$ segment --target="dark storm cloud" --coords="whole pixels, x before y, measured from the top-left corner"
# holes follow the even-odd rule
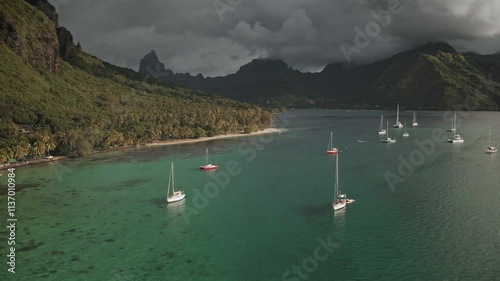
[[[371,42],[349,57],[356,63],[364,63],[387,57],[397,52],[431,41],[447,41],[460,50],[468,50],[484,53],[491,53],[499,50],[500,20],[500,0],[427,0],[401,1],[367,0],[340,1],[322,0],[180,0],[173,1],[159,0],[97,0],[52,0],[60,12],[60,24],[69,28],[85,50],[111,63],[137,69],[139,60],[151,49],[155,49],[166,66],[177,72],[201,73],[212,76],[234,72],[242,65],[254,58],[263,57],[281,58],[295,68],[306,71],[317,71],[330,62],[346,61],[346,58],[340,48],[342,42],[355,47],[356,27],[364,31],[366,26],[375,20],[373,13],[383,15],[392,5],[397,5],[397,13],[390,13],[390,23],[386,26],[381,26],[377,36],[369,37]]]

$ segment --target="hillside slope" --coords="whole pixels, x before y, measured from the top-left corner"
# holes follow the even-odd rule
[[[50,19],[51,10],[44,1],[36,1],[35,6],[23,1],[0,1],[0,101],[0,163],[15,158],[20,159],[27,155],[38,156],[53,150],[61,154],[84,155],[95,149],[139,143],[171,138],[187,138],[207,136],[243,130],[250,131],[269,126],[272,119],[272,113],[254,106],[189,90],[175,86],[144,82],[136,72],[113,66],[83,52],[80,46],[73,43],[70,32],[57,26],[57,17]]]
[[[409,53],[395,60],[386,68],[372,85],[356,97],[358,102],[372,105],[379,104],[386,106],[394,106],[398,103],[403,103],[414,108],[439,109],[470,109],[497,110],[499,105],[500,89],[494,81],[490,80],[486,69],[477,64],[471,57],[459,52],[446,52],[439,49],[428,53],[421,50]]]

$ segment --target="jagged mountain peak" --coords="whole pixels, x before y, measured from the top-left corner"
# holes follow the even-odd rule
[[[272,76],[284,74],[290,70],[290,68],[282,59],[267,58],[259,59],[254,59],[250,62],[240,67],[237,73],[241,75],[245,74],[258,75],[258,76],[265,75],[272,75]]]
[[[145,55],[143,59],[140,60],[139,70],[138,72],[143,76],[151,76],[157,78],[173,74],[172,73],[172,71],[165,68],[165,65],[159,59],[154,49],[151,49],[148,54]]]
[[[254,59],[239,68],[236,73],[220,77],[205,79],[187,74],[176,74],[165,77],[165,81],[191,88],[215,93],[240,100],[261,102],[267,99],[280,98],[298,105],[302,102],[301,98],[315,98],[322,104],[330,102],[336,106],[341,102],[346,105],[350,103],[365,106],[371,105],[392,106],[395,100],[406,102],[415,108],[446,108],[455,106],[454,101],[462,99],[466,95],[470,95],[481,104],[481,108],[495,108],[498,90],[481,76],[495,65],[494,56],[467,55],[456,50],[446,42],[430,42],[397,54],[389,58],[364,65],[355,65],[342,62],[328,64],[320,73],[304,73],[292,69],[283,60],[276,58],[262,58]],[[476,84],[486,84],[488,94],[482,95],[473,91],[464,81],[472,81]],[[499,75],[494,72],[491,78],[497,82]],[[450,93],[465,92],[459,96]],[[299,97],[296,101],[289,96]],[[158,62],[154,53],[154,61]],[[309,100],[306,105],[310,106]]]
[[[439,52],[446,53],[457,53],[457,52],[452,46],[445,42],[430,42],[414,50],[417,51],[427,54],[436,56]]]
[[[156,53],[154,49],[151,49],[147,55],[145,56],[156,56],[154,57],[158,58]]]
[[[334,73],[343,71],[349,68],[352,68],[353,66],[346,62],[337,62],[335,63],[331,63],[325,66],[321,72],[322,73]]]

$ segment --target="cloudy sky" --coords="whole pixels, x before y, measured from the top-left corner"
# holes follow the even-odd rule
[[[216,76],[236,72],[239,67],[255,58],[268,57],[281,58],[291,66],[302,71],[319,71],[328,63],[349,60],[353,63],[361,64],[387,57],[395,53],[432,41],[446,41],[459,50],[483,53],[494,53],[500,50],[500,0],[412,0],[330,0],[50,0],[60,14],[59,23],[71,31],[76,41],[80,41],[84,50],[108,62],[137,70],[140,59],[153,48],[166,67],[178,72],[201,73],[206,76]]]

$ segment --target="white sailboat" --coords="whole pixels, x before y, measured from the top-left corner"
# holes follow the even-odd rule
[[[211,165],[208,161],[209,157],[208,159],[208,147],[206,150],[205,165],[200,166],[200,169],[205,170],[214,170],[218,168],[219,166],[212,164]]]
[[[412,126],[418,126],[418,124],[416,116],[416,112],[414,110],[413,112],[413,119]]]
[[[394,126],[392,127],[397,128],[402,128],[403,126],[399,120],[399,103],[397,106],[397,111],[396,122]]]
[[[464,140],[457,132],[456,124],[457,120],[456,118],[456,114],[455,112],[454,120],[452,120],[452,133],[453,131],[452,137],[448,138],[448,142],[451,143],[463,143],[464,141]]]
[[[332,203],[333,211],[336,211],[345,208],[345,207],[347,203],[347,199],[345,194],[340,193],[339,188],[339,156],[337,153],[336,160],[336,172],[334,190],[334,200]]]
[[[463,143],[464,141],[464,140],[459,134],[455,134],[451,142],[452,143]]]
[[[178,201],[179,201],[185,198],[185,193],[182,191],[175,191],[174,169],[174,165],[172,161],[171,166],[169,180],[168,184],[167,193],[166,199],[168,203],[172,203]],[[172,194],[170,194],[170,188],[172,185]]]
[[[403,137],[409,137],[409,134],[406,130],[406,120],[405,122],[404,129],[405,127]]]
[[[485,153],[490,154],[495,153],[497,152],[497,148],[493,146],[491,146],[491,127],[489,130],[489,137],[488,146],[485,152]]]
[[[334,148],[333,145],[333,133],[332,131],[330,137],[327,150],[327,154],[338,154],[339,151],[338,148]]]
[[[381,115],[381,118],[379,128],[379,135],[385,135],[386,133],[386,131],[383,126],[383,115]]]
[[[393,139],[389,137],[389,130],[388,121],[387,123],[387,131],[386,138],[381,140],[383,144],[384,143],[396,143],[396,139]]]

